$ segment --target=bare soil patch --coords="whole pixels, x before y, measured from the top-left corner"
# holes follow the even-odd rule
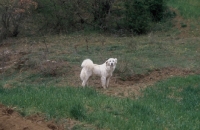
[[[58,126],[54,123],[49,121],[50,122],[45,121],[45,119],[38,115],[34,115],[29,117],[23,117],[12,108],[5,107],[4,105],[0,104],[0,130],[62,130],[62,127]]]
[[[100,79],[96,77],[90,79],[90,80],[89,84],[98,88],[97,90],[105,94],[120,97],[127,97],[135,99],[142,95],[141,91],[143,90],[147,87],[152,85],[156,82],[175,76],[185,76],[200,73],[196,71],[195,72],[190,70],[177,68],[173,67],[167,67],[169,68],[156,69],[144,74],[137,74],[130,77],[126,80],[121,80],[115,76],[111,78],[110,85],[108,89],[102,89],[100,81]]]
[[[185,19],[180,15],[179,11],[178,11],[174,9],[170,9],[176,13],[176,16],[173,20],[174,25],[175,23],[175,28],[177,28],[180,32],[181,33],[177,36],[180,38],[185,38],[191,35],[188,34],[190,33],[190,29],[189,24],[190,26],[190,21]]]

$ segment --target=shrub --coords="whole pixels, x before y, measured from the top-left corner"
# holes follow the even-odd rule
[[[71,1],[55,0],[19,0],[14,4],[10,1],[12,3],[4,4],[0,4],[0,10],[2,17],[1,22],[3,26],[1,29],[0,39],[6,38],[8,36],[16,36],[19,34],[19,30],[23,22],[23,27],[27,29],[29,26],[32,33],[39,30],[40,32],[39,35],[41,35],[40,33],[68,33],[76,31],[85,30],[99,30],[115,32],[124,33],[130,32],[139,34],[143,34],[149,31],[154,22],[158,22],[161,21],[166,13],[167,6],[165,0],[107,0],[75,0]],[[24,2],[27,4],[24,6],[19,6],[23,4],[15,4],[17,3]],[[36,8],[30,8],[34,6]],[[29,24],[25,23],[29,21]]]
[[[151,17],[152,21],[153,21],[157,22],[162,20],[164,15],[164,13],[167,8],[165,1],[166,0],[146,0],[146,4],[148,5],[148,10],[151,15]]]
[[[144,0],[127,0],[125,3],[125,9],[126,7],[125,16],[125,25],[127,29],[132,30],[132,31],[138,33],[136,34],[141,34],[146,33],[149,29],[151,21],[150,14],[148,11],[148,7],[145,2]]]
[[[37,0],[38,6],[36,14],[40,16],[41,20],[37,20],[40,18],[36,18],[36,20],[42,23],[41,29],[46,31],[50,30],[50,31],[59,33],[62,32],[70,32],[78,30],[88,29],[92,27],[94,29],[98,29],[106,31],[106,30],[110,31],[116,29],[116,31],[121,30],[127,31],[127,30],[138,34],[142,34],[148,32],[151,27],[152,21],[158,22],[163,18],[163,14],[166,8],[164,0],[128,0],[124,1],[120,0],[116,1],[110,0],[101,0],[103,1],[95,0],[85,0],[81,1],[77,0],[71,1],[65,1],[65,2],[54,0],[50,1],[44,0]]]
[[[63,70],[67,68],[65,63],[64,62],[52,61],[49,60],[41,62],[37,69],[38,69],[39,74],[40,73],[44,76],[51,76],[53,77],[61,75],[64,73],[65,73],[66,70]]]
[[[77,11],[76,3],[76,1],[62,1],[54,0],[48,1],[50,0],[37,0],[38,4],[38,7],[34,14],[35,20],[40,27],[39,26],[40,30],[58,33],[63,32],[65,33],[75,28],[76,20],[75,15]]]
[[[164,0],[127,0],[125,3],[125,10],[126,8],[125,14],[125,18],[124,23],[127,29],[132,30],[132,31],[137,33],[138,34],[142,34],[148,32],[153,22],[157,22],[161,21],[164,17],[165,15],[169,15],[169,12],[168,14],[166,13],[168,10],[166,4]]]
[[[8,0],[10,1],[4,0],[2,0],[0,5],[0,9],[1,13],[0,12],[1,18],[1,22],[2,28],[0,34],[0,41],[8,37],[16,37],[19,33],[20,32],[19,29],[22,24],[24,24],[25,19],[30,15],[31,11],[37,8],[37,4],[35,1],[31,0],[18,0],[14,1]]]

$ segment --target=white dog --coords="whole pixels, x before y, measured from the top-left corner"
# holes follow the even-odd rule
[[[88,85],[88,81],[89,79],[92,75],[93,74],[97,75],[101,77],[102,86],[105,90],[106,86],[107,88],[109,83],[110,78],[112,75],[112,74],[116,67],[117,62],[117,58],[109,58],[105,63],[100,65],[94,64],[92,60],[88,59],[85,59],[82,63],[81,65],[82,69],[80,75],[80,77],[82,81],[82,86],[85,87],[85,85]]]

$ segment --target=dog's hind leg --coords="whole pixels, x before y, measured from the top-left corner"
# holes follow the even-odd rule
[[[80,77],[82,81],[82,87],[86,87],[84,86],[88,85],[88,80],[90,77],[92,73],[87,73],[87,70],[86,72],[84,68],[83,68],[80,74]]]
[[[86,83],[85,79],[82,83],[82,86],[85,87]]]
[[[88,86],[88,81],[90,77],[90,75],[86,75],[86,76],[82,78],[82,85],[83,87]]]

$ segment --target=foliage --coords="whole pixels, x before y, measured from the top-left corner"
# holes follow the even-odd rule
[[[2,25],[6,31],[3,31],[2,37],[11,36],[17,36],[19,32],[19,27],[23,25],[23,27],[28,26],[38,26],[30,31],[42,32],[47,33],[45,32],[54,33],[66,33],[83,30],[90,30],[115,31],[124,30],[124,32],[130,31],[134,33],[142,34],[148,32],[152,22],[153,21],[159,22],[163,17],[163,13],[166,9],[165,3],[161,0],[158,1],[154,0],[128,0],[124,1],[120,0],[112,1],[114,0],[81,0],[70,0],[66,1],[60,0],[25,0],[5,1],[1,4],[2,16],[2,21],[7,23]],[[33,24],[31,25],[23,24],[29,15],[28,21]]]
[[[135,33],[142,34],[147,32],[151,26],[151,22],[154,21],[158,22],[162,20],[165,10],[167,9],[163,0],[158,1],[154,0],[149,1],[145,0],[140,1],[138,0],[131,0],[123,1],[119,0],[115,1],[111,0],[101,0],[103,1],[95,0],[86,0],[80,1],[78,0],[70,1],[50,0],[52,1],[43,0],[41,1],[37,1],[39,6],[36,14],[40,14],[38,15],[41,16],[42,28],[40,29],[45,29],[58,32],[68,32],[86,29],[88,28],[106,31],[117,30],[123,29],[124,30],[130,30]]]
[[[135,32],[139,34],[141,34],[146,33],[149,29],[151,20],[150,18],[150,14],[147,10],[148,6],[144,3],[146,2],[142,0],[127,0],[125,3],[126,11],[125,16],[126,14],[125,22],[126,20],[125,24],[126,22],[127,29],[133,29],[133,32]]]
[[[168,9],[167,8],[165,0],[147,0],[145,1],[148,6],[148,11],[149,11],[151,15],[152,21],[158,22],[162,20],[164,16],[164,12]]]
[[[32,0],[2,0],[0,6],[1,14],[1,18],[2,28],[0,36],[0,41],[6,38],[11,36],[16,37],[19,33],[19,29],[22,24],[24,19],[30,14],[31,10],[38,8],[37,7],[37,3]]]
[[[143,34],[149,31],[152,25],[153,26],[154,26],[154,22],[159,22],[164,19],[163,18],[167,17],[165,15],[170,15],[170,13],[166,14],[165,12],[169,11],[164,0],[126,0],[125,3],[125,9],[126,7],[125,16],[126,16],[124,21],[125,21],[124,25],[125,23],[126,28],[138,34]],[[170,16],[168,16],[169,19]]]
[[[77,22],[75,17],[74,17],[77,11],[77,8],[75,2],[77,1],[70,1],[52,0],[37,0],[38,4],[38,8],[35,12],[34,18],[35,16],[35,20],[40,26],[40,30],[43,30],[52,32],[52,31],[57,33],[61,32],[65,32],[69,31],[75,26],[76,22]]]

